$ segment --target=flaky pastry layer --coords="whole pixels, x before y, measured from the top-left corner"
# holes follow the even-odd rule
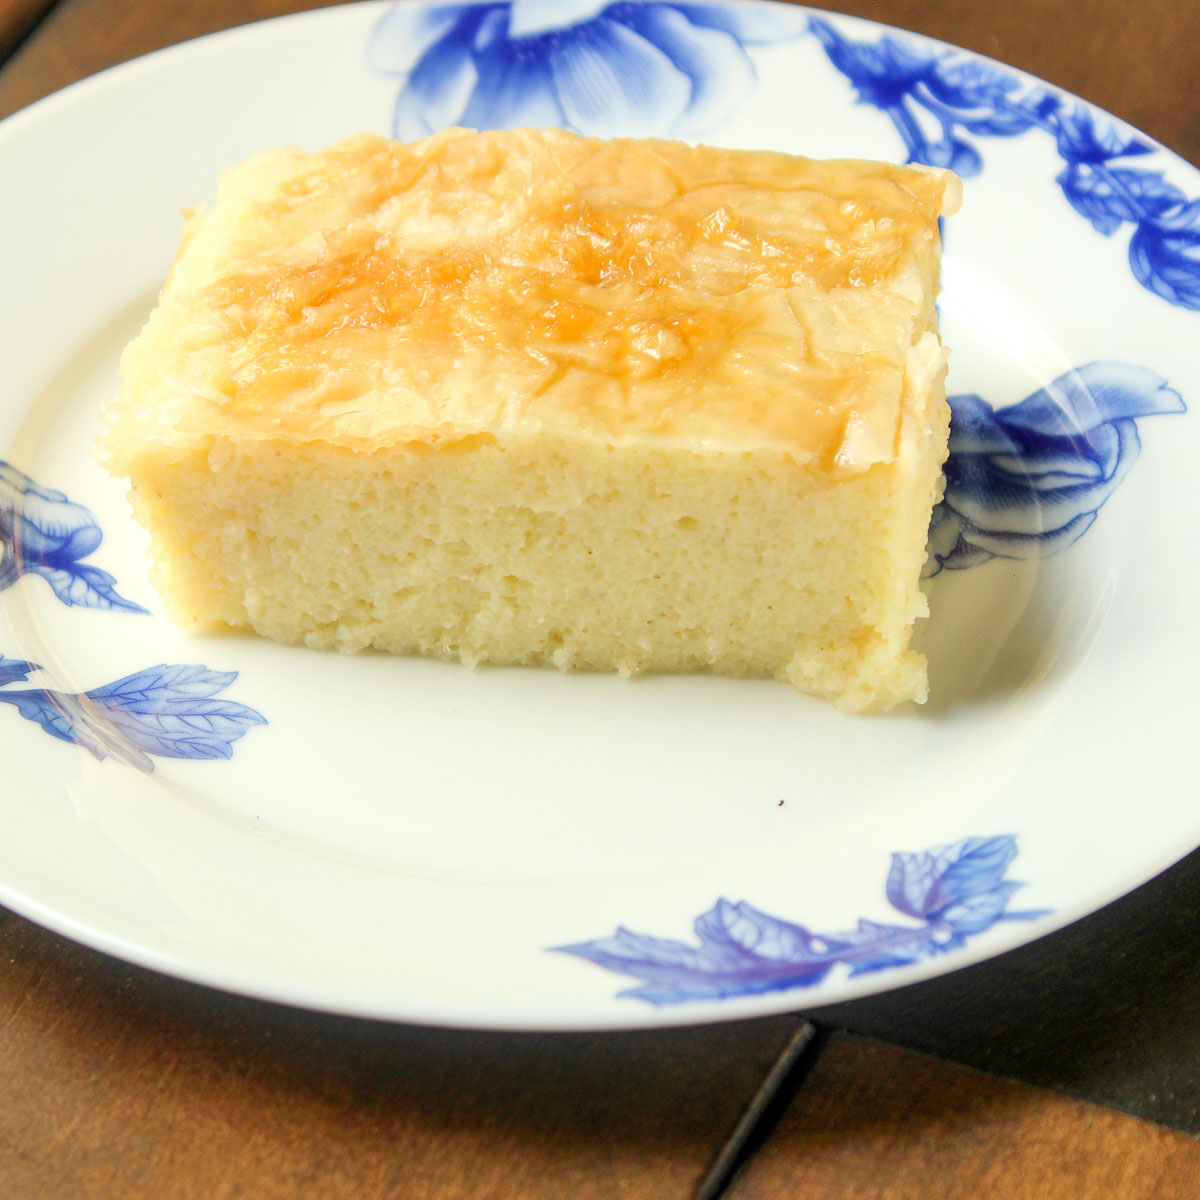
[[[938,267],[938,215],[955,204],[956,181],[946,172],[855,161],[820,162],[786,155],[634,140],[597,141],[553,130],[476,134],[454,128],[411,146],[364,134],[316,155],[288,149],[266,152],[224,176],[214,210],[191,214],[177,261],[150,324],[125,355],[119,416],[134,443],[167,435],[182,443],[218,434],[299,443],[314,439],[357,450],[540,430],[590,435],[616,443],[648,439],[722,448],[776,446],[830,474],[853,473],[894,456],[909,350],[931,326]]]

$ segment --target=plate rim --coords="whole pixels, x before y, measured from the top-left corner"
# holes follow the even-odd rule
[[[30,898],[13,894],[6,881],[0,878],[0,900],[13,911],[82,943],[130,962],[203,985],[281,1003],[393,1020],[497,1029],[630,1029],[713,1023],[836,1003],[944,975],[1047,936],[1125,895],[1180,860],[1200,843],[1200,816],[1194,843],[1163,852],[1148,873],[1143,867],[1131,868],[1122,882],[1104,889],[1107,898],[1099,902],[1083,901],[1078,912],[1056,912],[1027,936],[1015,936],[1000,951],[976,944],[959,951],[948,968],[930,964],[904,970],[902,979],[880,979],[877,986],[837,990],[837,995],[827,996],[825,990],[785,992],[786,1002],[763,1003],[761,998],[700,1004],[664,1010],[612,1003],[611,1014],[591,1024],[569,1015],[561,1025],[502,1022],[494,1024],[474,1018],[459,1022],[442,1020],[440,1014],[405,1015],[394,1012],[364,1012],[361,1006],[320,1005],[240,986],[230,987],[203,971],[189,970],[185,963],[166,964],[166,956],[138,950],[100,929],[83,930],[78,921],[54,920],[56,914]],[[391,6],[384,0],[363,0],[354,4],[288,14],[222,30],[145,54],[60,89],[0,121],[0,156],[10,130],[23,128],[26,120],[53,120],[55,112],[87,98],[90,90],[107,87],[117,75],[142,69],[147,62],[159,63],[174,54],[204,52],[213,44],[286,23],[312,22],[314,16],[344,20],[349,10],[384,12]],[[974,51],[867,18],[788,5],[805,13],[815,13],[840,22],[910,38],[993,64],[1062,95],[1071,96],[1064,89]],[[1197,169],[1165,145],[1137,131],[1199,179]],[[425,0],[407,0],[414,7],[431,7]],[[758,6],[774,7],[774,0],[753,0]],[[1085,100],[1090,110],[1104,112]]]

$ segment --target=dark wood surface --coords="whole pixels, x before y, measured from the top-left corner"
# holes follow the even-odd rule
[[[42,15],[51,7],[53,0],[0,0],[0,65],[8,56],[25,38],[35,26]]]
[[[964,1200],[1030,1198],[1041,1200],[1183,1200],[1200,1190],[1200,1142],[1177,1132],[1136,1122],[1112,1112],[867,1039],[841,1035],[832,1041],[768,1140],[731,1187],[728,1200]]]
[[[522,1200],[571,1196],[584,1200],[670,1200],[692,1196],[798,1025],[786,1017],[706,1029],[624,1034],[517,1035],[428,1029],[311,1013],[229,996],[161,977],[75,945],[10,915],[0,927],[0,1192],[4,1200],[73,1200],[84,1197],[217,1200],[234,1196],[282,1200],[382,1200],[386,1197]]]
[[[811,1041],[803,1014],[719,1027],[636,1034],[508,1035],[428,1030],[290,1010],[167,979],[71,944],[10,914],[0,919],[0,1197],[33,1200],[85,1197],[228,1198],[388,1197],[550,1200],[565,1196],[668,1200],[723,1193],[735,1200],[954,1198],[1185,1197],[1200,1191],[1200,1003],[1200,853],[1108,908],[1027,948],[933,982],[808,1014],[817,1024],[851,1032]],[[1200,3],[1012,0],[1000,7],[967,0],[854,0],[827,7],[922,32],[986,53],[1078,92],[1200,163]],[[0,0],[0,117],[84,76],[180,39],[310,6],[302,0],[57,0]]]

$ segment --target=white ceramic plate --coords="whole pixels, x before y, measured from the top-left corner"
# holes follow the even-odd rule
[[[865,23],[768,5],[597,3],[353,6],[253,26],[148,57],[53,96],[0,126],[0,363],[0,534],[12,543],[0,568],[0,901],[78,940],[175,975],[300,1005],[423,1022],[514,1028],[623,1027],[718,1020],[810,1006],[911,982],[993,955],[1080,917],[1164,868],[1200,841],[1187,749],[1195,736],[1195,418],[1181,410],[1200,393],[1194,346],[1200,302],[1200,176],[1180,160],[1078,101],[978,57]],[[967,204],[948,229],[944,322],[957,401],[954,483],[933,535],[944,569],[930,581],[932,702],[885,718],[848,718],[781,685],[702,678],[620,679],[316,654],[236,636],[187,636],[162,619],[122,490],[89,457],[101,399],[114,388],[120,349],[143,321],[175,249],[179,209],[208,199],[218,171],[266,145],[295,142],[314,148],[363,128],[412,134],[451,123],[563,122],[587,132],[661,134],[814,153],[951,162],[967,176]]]

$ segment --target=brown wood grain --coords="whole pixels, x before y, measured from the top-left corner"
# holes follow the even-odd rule
[[[843,1034],[835,1037],[772,1134],[730,1190],[727,1200],[1092,1200],[1179,1200],[1200,1193],[1200,1140],[1104,1108],[875,1041]]]
[[[798,1023],[789,1017],[707,1029],[615,1034],[524,1035],[433,1030],[291,1010],[169,980],[85,950],[9,914],[0,926],[0,1196],[8,1200],[121,1200],[152,1197],[156,1200],[372,1200],[400,1196],[423,1200],[687,1200]]]
[[[55,0],[0,0],[0,64],[2,64],[12,50],[25,36],[38,20],[53,4]]]

